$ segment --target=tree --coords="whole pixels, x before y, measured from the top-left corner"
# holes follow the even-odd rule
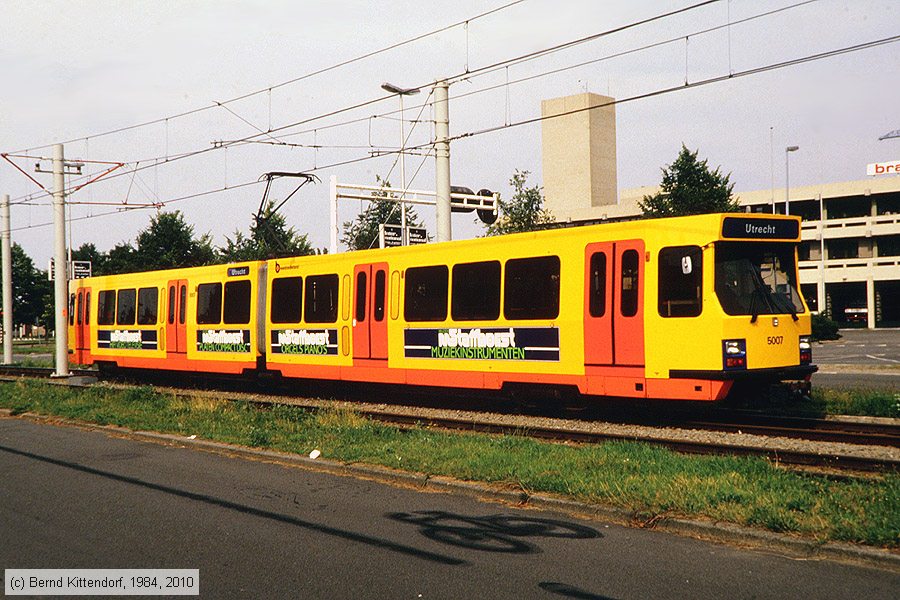
[[[348,246],[349,250],[362,250],[377,247],[379,236],[379,224],[385,224],[402,225],[401,205],[396,201],[388,198],[397,198],[394,194],[389,195],[386,191],[372,192],[373,199],[362,213],[355,220],[343,222],[343,233],[340,241]],[[421,221],[413,208],[407,207],[407,227],[422,227]],[[376,183],[383,187],[390,187],[390,183],[376,176]]]
[[[236,262],[315,254],[306,234],[300,234],[293,228],[287,228],[285,216],[274,211],[274,201],[269,201],[262,215],[254,215],[250,230],[250,236],[246,237],[240,230],[235,231],[234,239],[226,237],[226,246],[219,249],[219,255],[224,262]]]
[[[734,184],[729,182],[730,174],[722,175],[718,167],[712,171],[708,167],[707,160],[698,161],[698,151],[690,152],[683,143],[682,149],[674,162],[662,169],[663,176],[659,192],[651,196],[645,196],[639,203],[645,217],[655,218],[724,212],[738,212],[742,209],[732,193]]]
[[[93,275],[105,274],[105,264],[109,256],[97,250],[95,244],[91,243],[84,243],[77,249],[72,251],[72,261],[90,261]]]
[[[47,272],[35,268],[33,261],[25,252],[19,244],[13,242],[11,249],[12,282],[13,294],[13,318],[15,324],[23,324],[34,325],[40,323],[45,304],[46,296],[52,291],[52,287],[47,278]]]
[[[151,219],[150,225],[138,234],[134,260],[137,270],[143,271],[198,266],[216,263],[216,253],[208,233],[195,239],[193,227],[188,225],[180,211],[161,213]]]
[[[106,255],[102,268],[96,271],[96,275],[109,275],[132,272],[143,270],[138,260],[137,251],[131,243],[127,242],[121,242],[112,248]]]
[[[509,181],[515,192],[510,199],[505,201],[501,198],[498,203],[500,215],[494,224],[487,226],[486,235],[491,236],[530,231],[537,229],[542,225],[551,223],[555,220],[550,212],[543,208],[544,198],[541,186],[525,187],[529,172],[517,170]]]

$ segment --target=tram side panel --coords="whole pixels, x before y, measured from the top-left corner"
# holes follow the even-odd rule
[[[188,278],[185,341],[187,364],[200,370],[236,374],[255,371],[258,366],[258,340],[259,332],[256,309],[260,298],[259,284],[261,263],[253,263],[199,268],[191,271]]]
[[[82,313],[82,328],[78,332],[78,290],[75,291],[75,335],[70,345],[76,360],[123,368],[202,371],[238,374],[257,367],[255,304],[257,300],[256,279],[259,267],[252,263],[244,265],[204,267],[91,278],[79,283],[87,310]],[[78,339],[90,339],[88,348],[79,352]]]
[[[353,310],[352,281],[354,260],[352,252],[339,255],[286,258],[267,261],[267,291],[260,316],[265,322],[263,345],[267,370],[292,378],[338,380],[347,378],[349,368],[353,367],[352,346]]]
[[[580,258],[572,260],[572,237],[558,232],[545,232],[435,246],[431,253],[398,253],[392,261],[390,338],[392,363],[404,369],[409,384],[498,389],[507,384],[526,384],[578,386],[582,383],[583,338],[580,329],[582,272]]]

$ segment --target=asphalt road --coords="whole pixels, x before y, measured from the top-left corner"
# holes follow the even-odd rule
[[[763,552],[742,550],[659,533],[482,502],[463,496],[419,492],[358,479],[108,436],[103,433],[3,417],[0,430],[0,568],[199,568],[201,596],[212,598],[589,598],[896,598],[900,575],[833,562],[795,560]]]
[[[825,386],[834,388],[891,390],[900,391],[900,329],[890,329],[869,330],[861,329],[842,329],[842,339],[815,344],[813,348],[813,362],[819,366],[819,371],[813,375],[812,382],[814,386]]]
[[[839,340],[827,341],[815,345],[813,349],[815,363],[821,365],[854,365],[880,367],[896,367],[900,373],[900,329],[878,329],[874,330],[854,329],[843,329],[838,332],[843,336]]]

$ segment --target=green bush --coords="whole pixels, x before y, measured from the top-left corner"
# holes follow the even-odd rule
[[[842,337],[838,332],[838,324],[823,314],[814,314],[812,317],[812,338],[819,341],[828,340],[836,340]]]

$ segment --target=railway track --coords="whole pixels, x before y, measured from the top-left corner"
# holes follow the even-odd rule
[[[541,418],[476,411],[451,411],[457,414],[448,417],[446,410],[398,405],[379,405],[353,402],[352,409],[361,415],[380,422],[403,426],[420,426],[460,431],[520,435],[568,443],[599,443],[607,441],[637,441],[655,444],[683,453],[763,456],[778,464],[819,467],[841,470],[873,472],[900,472],[900,461],[891,450],[900,448],[900,426],[883,420],[825,419],[768,416],[757,413],[726,411],[706,419],[680,418],[674,413],[642,420],[631,417],[623,424],[559,418]],[[261,395],[256,393],[214,391],[217,396],[258,405],[287,404],[315,410],[336,405],[330,402],[316,401],[281,395]],[[1,377],[50,377],[52,369],[16,367],[1,367]],[[834,445],[880,447],[888,451],[875,456],[833,449]],[[98,372],[91,370],[73,370],[73,376],[96,377]],[[794,444],[772,444],[765,438],[783,438],[799,441]],[[705,439],[697,439],[690,432],[706,432]],[[174,390],[195,397],[198,391]]]

